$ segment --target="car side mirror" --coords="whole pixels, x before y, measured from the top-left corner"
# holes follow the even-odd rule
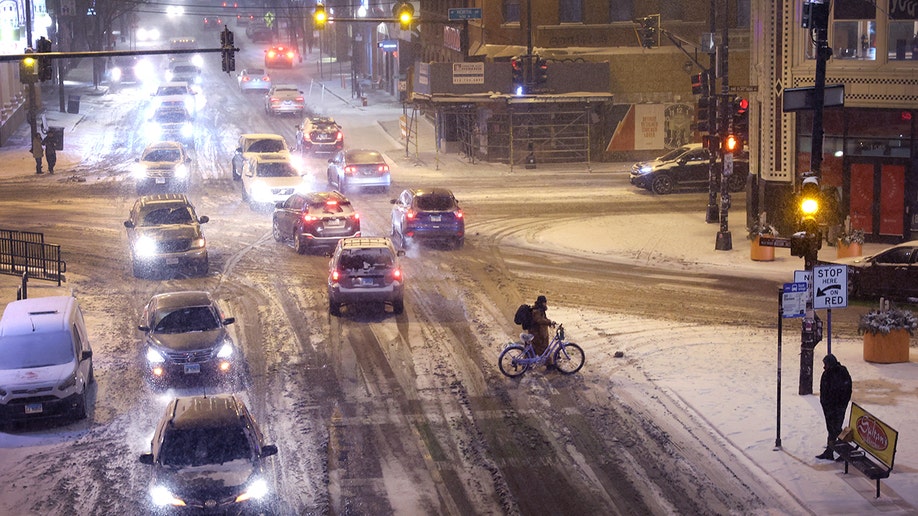
[[[260,457],[264,458],[278,454],[278,449],[276,445],[270,444],[272,445],[265,445],[261,447]]]
[[[390,204],[395,204],[397,203],[397,199],[391,199],[390,202]]]
[[[229,325],[234,323],[235,321],[235,317],[226,317],[228,318],[224,318],[222,322],[224,326],[225,325]]]
[[[275,208],[278,209],[283,209],[284,207],[285,201],[279,201],[275,203]]]
[[[401,249],[400,248],[397,252],[397,256],[402,257],[406,255],[406,254],[405,250]]]
[[[238,146],[235,150],[236,153],[242,153],[243,151],[241,145],[239,148]]]
[[[139,460],[142,464],[153,465],[154,461],[152,453],[146,453],[141,455],[140,454]]]
[[[329,158],[328,160],[328,164],[329,162],[330,164],[335,162],[334,158]]]
[[[685,165],[687,161],[686,158],[681,158],[676,162],[681,165]]]
[[[209,217],[207,216],[202,216],[200,217],[199,218],[199,223],[202,224],[209,222]]]
[[[143,325],[140,325],[137,327],[139,331],[145,332],[149,332],[150,330],[151,329],[147,326]]]
[[[93,354],[92,350],[83,350],[81,356],[81,361],[87,360],[92,358]]]
[[[133,222],[129,220],[124,221],[124,223],[125,227],[130,229],[135,227]]]

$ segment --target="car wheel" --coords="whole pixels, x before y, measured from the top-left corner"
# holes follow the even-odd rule
[[[404,302],[403,298],[395,299],[392,303],[393,308],[393,312],[396,314],[402,314],[404,311]]]
[[[330,298],[329,301],[329,311],[330,315],[335,316],[339,316],[341,315],[340,306],[337,302]]]
[[[198,276],[207,276],[209,269],[209,263],[206,259],[197,266],[195,271]]]
[[[464,245],[464,237],[456,237],[453,242],[453,246],[455,249],[459,249],[463,247]]]
[[[243,185],[241,193],[242,200],[246,202],[250,201],[249,200],[249,196],[246,190],[244,185]]]
[[[651,180],[651,189],[655,194],[663,195],[671,193],[674,187],[674,182],[670,176],[666,174],[658,174]]]
[[[308,239],[305,238],[303,234],[302,229],[298,229],[296,232],[294,237],[295,249],[298,254],[305,254],[308,249]]]
[[[234,181],[237,181],[241,179],[241,175],[239,172],[236,167],[235,162],[233,162],[232,165],[232,177]]]
[[[272,235],[276,242],[281,242],[285,239],[284,238],[280,231],[276,220],[275,220],[272,225]]]
[[[82,420],[88,418],[87,407],[87,403],[85,387],[83,393],[79,397],[76,405],[73,410],[73,418],[76,420]]]

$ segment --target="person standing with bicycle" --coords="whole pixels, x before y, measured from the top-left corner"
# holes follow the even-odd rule
[[[532,313],[531,324],[528,331],[534,335],[532,343],[534,352],[537,356],[542,354],[548,346],[550,338],[548,328],[555,326],[556,323],[548,318],[546,314],[547,308],[547,298],[543,295],[539,295],[535,303],[532,308]],[[549,361],[548,366],[553,366],[553,363]]]

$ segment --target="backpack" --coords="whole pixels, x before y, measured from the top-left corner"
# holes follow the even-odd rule
[[[514,319],[514,323],[520,325],[523,329],[528,331],[531,326],[532,322],[532,307],[527,304],[521,304],[518,308],[515,314]]]

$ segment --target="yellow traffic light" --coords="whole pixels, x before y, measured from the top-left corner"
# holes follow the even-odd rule
[[[396,6],[396,16],[402,30],[409,30],[414,17],[414,7],[408,2],[403,2]]]
[[[20,83],[35,83],[38,79],[38,60],[33,57],[24,57],[20,62]]]
[[[321,4],[317,4],[315,8],[314,17],[314,25],[316,29],[324,29],[328,18],[327,14],[325,10],[325,6]]]

